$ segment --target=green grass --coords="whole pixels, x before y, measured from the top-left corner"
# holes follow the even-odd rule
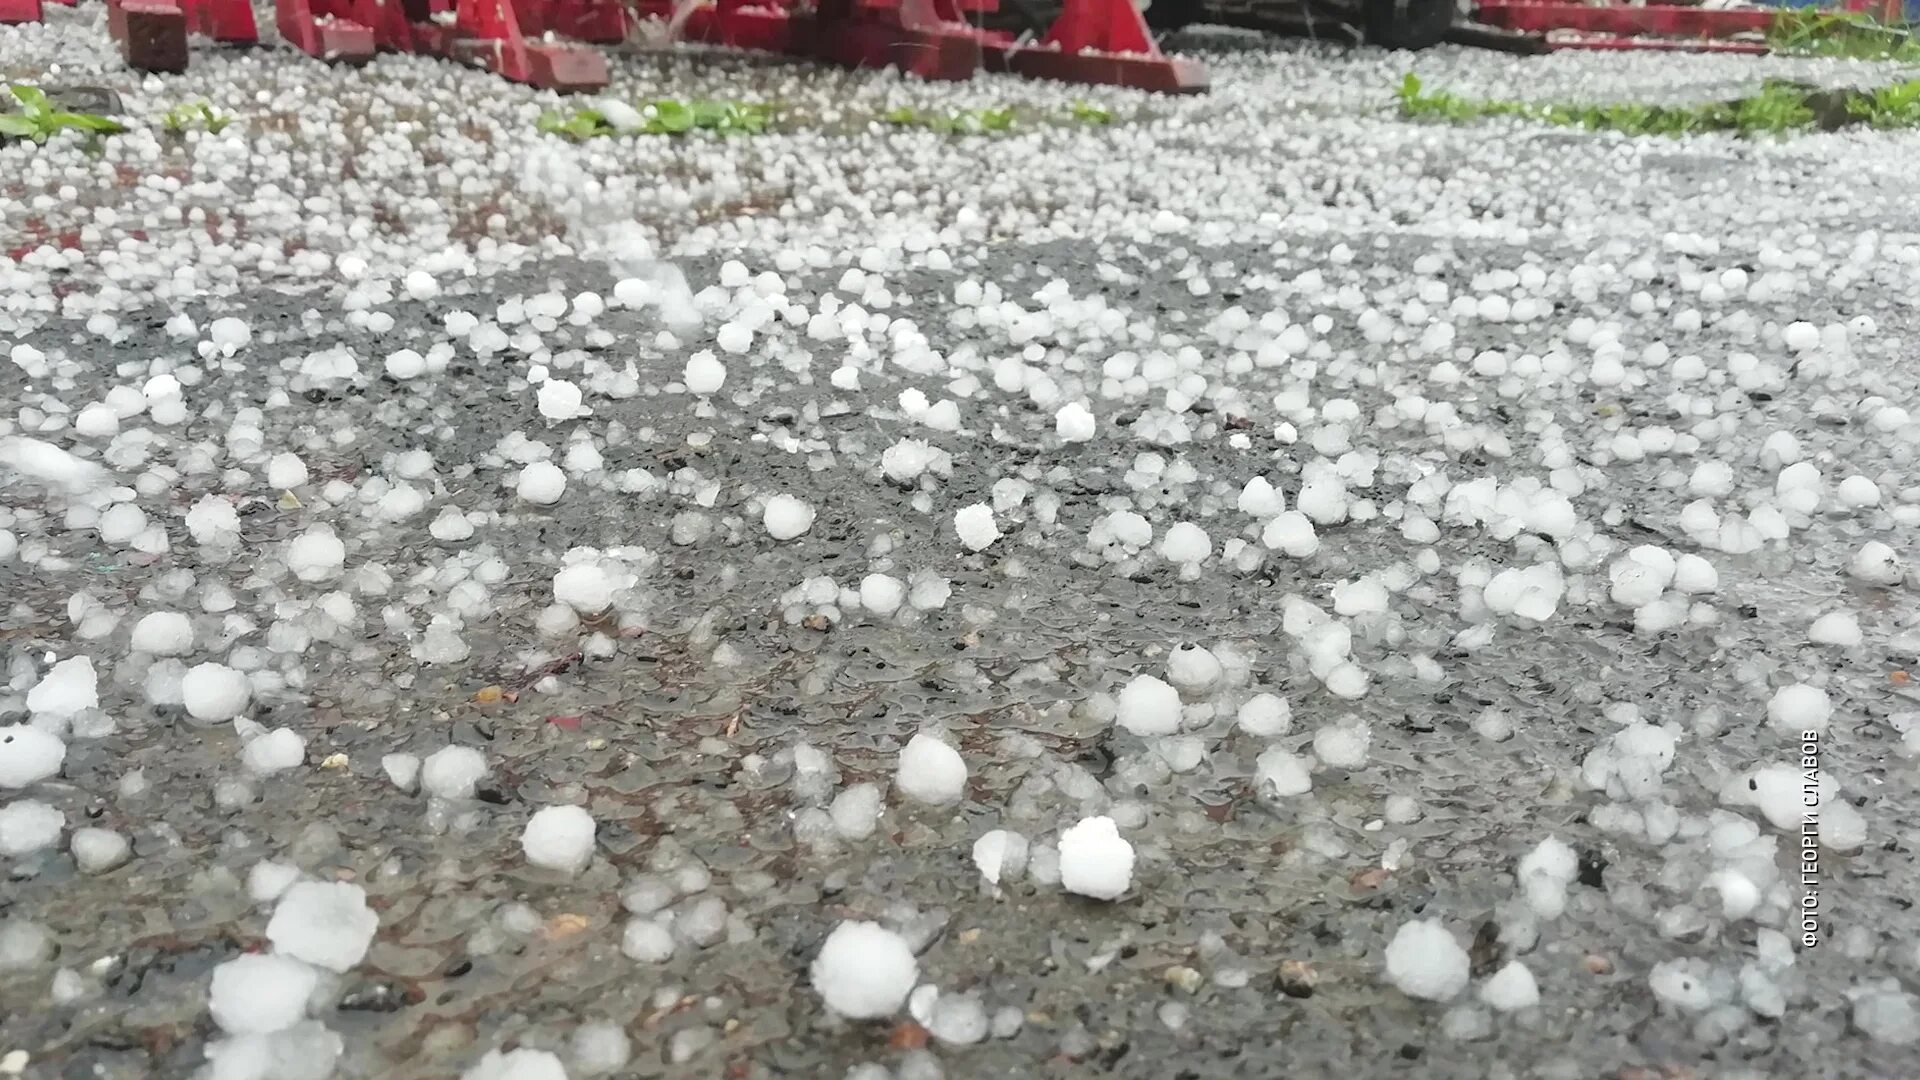
[[[1822,56],[1855,59],[1885,59],[1912,62],[1920,61],[1920,45],[1906,26],[1883,24],[1864,14],[1848,12],[1826,12],[1803,9],[1785,9],[1779,13],[1767,34],[1767,44],[1772,51],[1785,54]]]
[[[201,128],[212,134],[218,134],[230,125],[232,118],[218,112],[206,101],[179,104],[169,109],[161,118],[160,123],[165,132],[177,135],[194,128]]]
[[[1396,94],[1401,115],[1409,119],[1462,123],[1493,117],[1510,117],[1549,124],[1637,135],[1677,136],[1700,132],[1730,132],[1744,136],[1779,135],[1808,130],[1827,130],[1859,123],[1888,129],[1920,126],[1920,80],[1905,81],[1873,90],[1828,90],[1780,80],[1768,80],[1757,93],[1731,101],[1672,106],[1622,103],[1584,105],[1468,99],[1444,90],[1427,90],[1416,74],[1406,74]]]
[[[20,107],[18,112],[0,112],[0,138],[26,139],[42,144],[61,131],[78,131],[94,137],[125,132],[126,127],[113,119],[95,114],[70,112],[58,109],[38,87],[25,84],[13,84],[8,88]]]
[[[567,113],[544,112],[537,121],[539,131],[579,140],[628,134],[680,136],[697,130],[728,134],[756,134],[765,130],[773,116],[773,107],[768,105],[705,101],[685,102],[672,99],[661,99],[638,105],[642,121],[641,127],[622,131],[598,109],[584,108]]]

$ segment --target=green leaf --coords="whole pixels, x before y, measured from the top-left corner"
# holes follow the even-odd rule
[[[52,115],[51,120],[53,127],[80,130],[94,133],[109,134],[124,133],[127,129],[124,125],[110,118],[92,114],[62,112]]]
[[[918,123],[920,119],[918,111],[910,107],[903,106],[887,111],[882,118],[885,122],[897,125],[912,125]]]
[[[23,111],[27,116],[36,118],[51,113],[51,107],[45,93],[35,86],[24,84],[12,84],[11,91],[16,99],[21,103]]]
[[[671,100],[662,100],[652,103],[655,117],[663,131],[672,134],[681,134],[693,129],[696,121],[694,111],[682,102]]]
[[[989,131],[1007,131],[1013,127],[1015,120],[1014,110],[1010,108],[984,109],[979,116],[980,127]]]
[[[22,115],[10,113],[0,113],[0,136],[19,138],[28,138],[37,135],[40,127],[32,118]]]

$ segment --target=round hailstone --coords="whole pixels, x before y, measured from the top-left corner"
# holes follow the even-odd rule
[[[364,888],[348,882],[300,882],[289,887],[279,900],[265,932],[277,951],[327,970],[343,973],[361,962],[378,928],[378,917],[366,904]]]
[[[752,346],[754,334],[752,329],[743,323],[729,322],[718,329],[715,340],[717,345],[726,352],[737,355],[747,352]]]
[[[1274,737],[1285,734],[1291,729],[1291,709],[1287,701],[1271,693],[1261,693],[1247,699],[1240,707],[1236,716],[1236,721],[1241,730],[1258,737]]]
[[[532,462],[522,468],[516,482],[516,492],[521,499],[537,505],[551,505],[558,502],[564,493],[567,485],[567,480],[563,471],[549,461]]]
[[[1211,543],[1208,534],[1199,526],[1189,522],[1179,522],[1170,527],[1159,545],[1159,553],[1170,562],[1182,565],[1193,565],[1203,562],[1211,553]]]
[[[585,868],[592,858],[596,826],[595,821],[587,811],[576,805],[546,807],[532,815],[524,829],[521,840],[523,851],[528,862],[539,867],[575,874]]]
[[[1307,793],[1312,787],[1311,771],[1305,759],[1283,747],[1275,746],[1264,751],[1255,759],[1255,781],[1263,791],[1278,797],[1292,797]]]
[[[1415,920],[1401,926],[1387,947],[1385,953],[1386,972],[1389,979],[1401,992],[1411,997],[1437,1001],[1452,1000],[1468,987],[1470,979],[1470,958],[1448,930],[1437,920]]]
[[[1135,677],[1122,689],[1117,699],[1116,719],[1120,726],[1134,735],[1146,737],[1174,734],[1180,729],[1182,709],[1178,691],[1171,685],[1155,677],[1143,674]]]
[[[568,1075],[559,1057],[552,1052],[528,1048],[522,1048],[504,1053],[498,1050],[491,1050],[461,1075],[461,1080],[568,1080]]]
[[[126,863],[131,855],[130,842],[125,836],[112,830],[97,828],[76,829],[69,841],[69,849],[82,873],[92,874],[105,873]]]
[[[972,847],[972,858],[977,869],[990,884],[998,885],[1003,877],[1018,874],[1026,863],[1030,845],[1022,834],[1006,830],[996,829],[983,834]]]
[[[583,398],[582,392],[576,384],[570,381],[550,378],[541,383],[536,395],[538,412],[551,423],[555,423],[570,420],[580,414]]]
[[[98,707],[97,674],[89,657],[71,657],[54,664],[43,678],[28,691],[26,702],[29,711],[33,716],[55,719],[64,719]]]
[[[453,800],[473,798],[479,782],[488,772],[485,756],[478,750],[462,746],[447,746],[428,756],[422,763],[419,776],[420,784],[431,796]]]
[[[286,560],[289,569],[300,581],[312,583],[325,581],[338,575],[344,566],[345,556],[344,544],[329,525],[314,525],[294,539],[288,546]]]
[[[428,368],[428,362],[424,356],[412,349],[401,349],[387,356],[384,362],[384,369],[387,375],[397,381],[408,381],[425,374]]]
[[[1904,562],[1892,548],[1880,541],[1868,541],[1854,554],[1849,564],[1849,573],[1856,579],[1873,584],[1888,586],[1898,585],[1905,577]]]
[[[859,594],[862,607],[882,617],[894,614],[906,599],[907,592],[905,584],[898,579],[888,575],[875,573],[862,578]]]
[[[1777,689],[1766,708],[1769,726],[1778,733],[1795,736],[1807,730],[1825,734],[1833,711],[1832,703],[1824,690],[1807,684],[1794,684]]]
[[[0,808],[0,855],[15,857],[25,856],[53,846],[58,841],[65,824],[64,814],[58,809],[36,800],[19,800]]]
[[[291,729],[281,728],[256,736],[247,743],[242,753],[243,764],[249,771],[262,776],[269,775],[299,766],[305,759],[305,743],[301,736]]]
[[[1186,644],[1175,648],[1168,658],[1168,679],[1174,687],[1192,697],[1200,697],[1220,681],[1224,674],[1223,666],[1211,651],[1199,645]]]
[[[1055,416],[1056,433],[1064,442],[1073,443],[1087,442],[1094,438],[1097,425],[1094,415],[1083,405],[1077,402],[1072,402],[1059,409]]]
[[[809,531],[814,519],[814,512],[812,508],[794,496],[781,494],[768,499],[763,512],[763,524],[769,534],[776,540],[786,541],[797,537]]]
[[[1113,900],[1124,894],[1131,882],[1135,857],[1133,846],[1121,836],[1113,819],[1105,816],[1095,816],[1083,819],[1060,834],[1058,845],[1060,882],[1068,892],[1101,900]]]
[[[1483,983],[1478,993],[1480,1000],[1496,1011],[1507,1012],[1528,1008],[1539,1004],[1540,996],[1536,981],[1530,970],[1518,960],[1510,962]]]
[[[826,938],[810,969],[810,984],[833,1012],[849,1019],[873,1019],[891,1016],[901,1008],[918,980],[919,968],[909,944],[900,935],[868,921],[843,921]]]
[[[911,800],[932,805],[943,805],[959,801],[964,794],[968,771],[965,761],[955,749],[939,739],[921,732],[911,739],[900,752],[895,787]]]
[[[181,682],[182,701],[190,716],[203,724],[215,724],[231,720],[245,712],[251,700],[251,684],[244,673],[218,663],[203,663],[188,670]]]
[[[726,366],[709,351],[700,351],[688,359],[683,372],[683,380],[689,392],[698,395],[708,395],[718,392],[724,384],[727,374]]]
[[[129,644],[134,651],[158,657],[171,657],[184,655],[192,651],[195,638],[192,622],[186,614],[175,612],[153,612],[141,618],[132,631]]]
[[[308,1000],[319,983],[316,971],[297,960],[278,955],[256,954],[240,956],[214,967],[208,1007],[215,1022],[228,1034],[264,1034],[280,1031],[299,1023],[304,1017]]]
[[[982,551],[1003,536],[994,519],[992,509],[987,503],[976,503],[957,511],[954,518],[955,532],[965,547],[974,552]]]
[[[299,457],[291,453],[279,453],[269,459],[267,474],[269,486],[283,491],[299,487],[307,483],[309,476],[309,469]]]
[[[582,563],[569,566],[555,574],[552,585],[555,600],[586,616],[598,615],[612,606],[614,593],[618,584],[602,566],[596,563]]]
[[[429,300],[439,295],[441,289],[434,277],[424,270],[415,270],[406,275],[403,286],[408,296],[419,301]]]
[[[25,724],[0,727],[0,788],[19,789],[58,774],[64,760],[66,746],[58,736]]]

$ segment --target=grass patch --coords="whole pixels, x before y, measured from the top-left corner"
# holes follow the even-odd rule
[[[1802,130],[1831,130],[1859,123],[1886,129],[1920,126],[1920,80],[1906,81],[1872,90],[1825,89],[1783,80],[1768,80],[1759,92],[1733,101],[1671,106],[1630,103],[1583,105],[1468,99],[1444,90],[1428,91],[1415,74],[1406,74],[1396,94],[1401,115],[1410,119],[1463,123],[1490,117],[1511,117],[1558,125],[1642,135],[1678,136],[1702,132],[1730,132],[1745,136],[1780,135]]]
[[[170,134],[178,135],[192,129],[202,129],[211,134],[218,134],[230,125],[232,118],[220,113],[205,101],[177,105],[169,109],[161,118],[160,122],[163,129]]]
[[[1908,27],[1884,24],[1864,14],[1851,12],[1827,12],[1805,9],[1784,9],[1777,15],[1766,36],[1769,48],[1776,53],[1858,59],[1881,59],[1920,63],[1920,47]]]
[[[61,131],[80,131],[94,138],[125,132],[126,127],[113,119],[95,114],[71,112],[57,108],[42,90],[30,84],[13,84],[8,88],[19,107],[18,111],[0,112],[0,138],[29,139],[41,145]]]
[[[949,112],[902,107],[891,110],[880,117],[884,122],[896,126],[915,127],[951,135],[1005,134],[1024,124],[1023,116],[1015,107],[1003,107]],[[1060,120],[1069,123],[1104,127],[1113,123],[1115,118],[1111,110],[1086,102],[1073,102]]]
[[[687,102],[671,99],[660,99],[643,104],[629,114],[610,108],[580,108],[569,113],[547,112],[538,117],[537,126],[540,131],[582,141],[587,139],[620,135],[683,135],[695,131],[709,131],[721,134],[757,134],[765,130],[774,115],[770,105],[706,101]]]

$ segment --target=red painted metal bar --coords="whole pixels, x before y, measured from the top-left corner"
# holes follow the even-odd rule
[[[37,23],[43,20],[43,10],[41,0],[0,0],[0,24],[14,24]]]
[[[1598,36],[1584,37],[1548,38],[1547,43],[1552,50],[1626,51],[1653,51],[1763,55],[1770,51],[1766,44],[1755,42],[1740,42],[1703,38],[1681,39],[1637,37]]]
[[[108,0],[108,29],[128,65],[140,71],[159,73],[179,73],[185,71],[188,59],[186,14],[174,0]]]
[[[1764,32],[1774,24],[1777,11],[1745,9],[1711,9],[1667,5],[1595,7],[1572,3],[1525,0],[1488,0],[1479,5],[1474,19],[1488,25],[1524,32],[1568,30],[1599,34],[1713,38],[1753,32]]]

